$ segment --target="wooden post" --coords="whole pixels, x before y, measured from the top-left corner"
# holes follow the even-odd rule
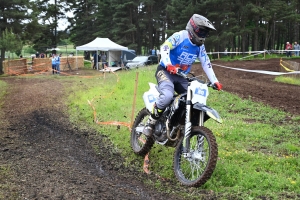
[[[140,73],[136,72],[135,86],[133,100],[132,109],[131,120],[130,127],[132,127],[134,119],[134,115],[136,100],[137,91],[138,83],[138,74]]]

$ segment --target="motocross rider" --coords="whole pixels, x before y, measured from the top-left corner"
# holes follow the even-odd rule
[[[159,97],[155,103],[151,114],[142,133],[148,137],[152,136],[156,121],[159,119],[165,109],[171,102],[175,91],[179,94],[186,92],[188,85],[188,81],[184,78],[176,74],[179,70],[186,74],[191,71],[191,66],[197,58],[201,61],[202,67],[210,81],[218,91],[222,89],[222,85],[216,77],[211,65],[210,60],[206,52],[204,44],[205,38],[207,37],[210,30],[216,30],[210,21],[206,18],[198,14],[194,14],[187,23],[186,29],[175,33],[166,40],[162,45],[160,49],[161,55],[161,59],[156,71],[155,76],[161,93],[160,93]]]

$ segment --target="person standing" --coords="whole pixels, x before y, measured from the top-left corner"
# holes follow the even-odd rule
[[[158,48],[156,51],[156,54],[158,58],[158,64],[160,61],[160,52]]]
[[[107,68],[107,58],[105,53],[103,51],[101,57],[102,66],[103,70],[106,66]]]
[[[226,58],[228,50],[226,47],[224,51],[224,55]]]
[[[56,73],[56,55],[54,52],[52,55],[51,61],[52,59],[52,74]]]
[[[286,51],[286,55],[287,57],[291,57],[291,55],[292,45],[288,42],[287,41],[285,49]]]
[[[99,62],[99,58],[98,60],[99,56],[97,56],[97,52],[96,51],[93,55],[93,69],[97,69],[97,63]]]
[[[63,55],[61,54],[59,55],[57,55],[56,58],[56,71],[57,69],[56,73],[59,74],[60,74],[60,57]]]
[[[156,51],[154,47],[151,52],[152,55],[156,55]]]
[[[295,56],[299,56],[300,46],[297,42],[294,42],[294,48],[295,52],[294,50]]]

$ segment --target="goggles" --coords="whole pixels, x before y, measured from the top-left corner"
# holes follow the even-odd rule
[[[192,27],[195,34],[200,38],[204,38],[208,36],[209,30],[208,28],[201,26],[197,26],[192,18],[191,20],[190,18],[190,23]]]
[[[209,33],[209,29],[201,27],[196,27],[198,28],[194,29],[194,31],[197,36],[201,38],[206,38],[207,37]]]

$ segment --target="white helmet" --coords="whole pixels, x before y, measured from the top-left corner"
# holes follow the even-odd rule
[[[201,46],[204,42],[206,37],[207,37],[210,30],[216,30],[210,21],[206,18],[201,15],[197,14],[194,14],[190,19],[188,23],[187,22],[186,30],[188,31],[192,42],[198,46]]]

